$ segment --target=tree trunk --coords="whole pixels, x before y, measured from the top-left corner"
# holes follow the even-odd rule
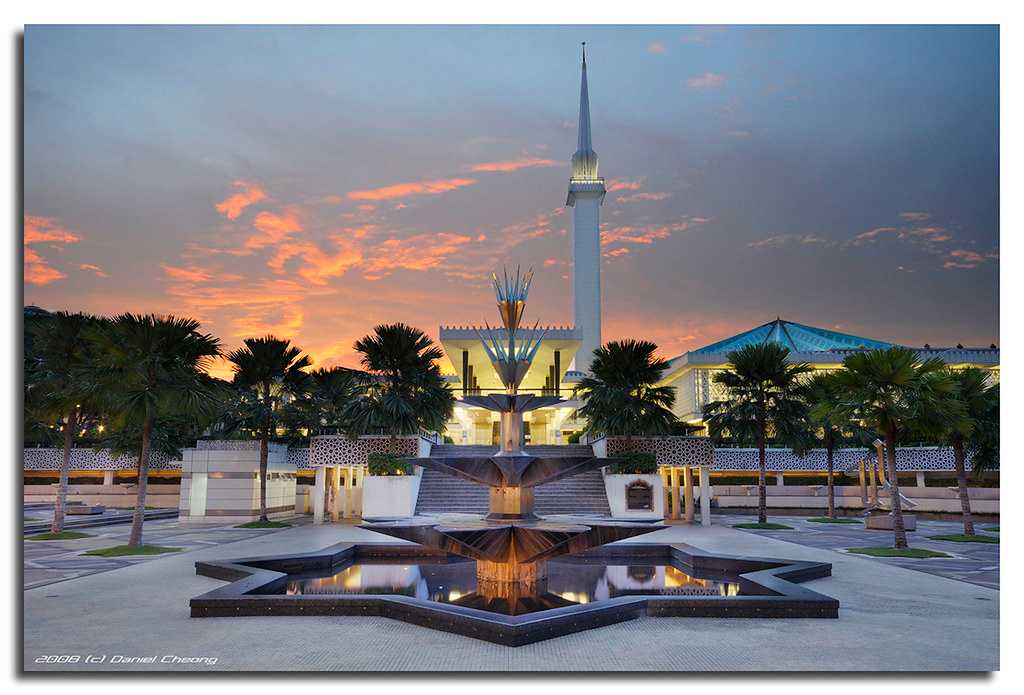
[[[963,535],[974,536],[975,532],[967,486],[967,481],[965,467],[965,459],[964,444],[962,440],[958,438],[952,444],[958,485],[958,489],[962,513]]]
[[[894,536],[894,548],[899,549],[907,549],[908,545],[902,512],[898,479],[896,465],[896,455],[895,432],[889,429],[886,433],[886,448],[890,489],[890,504],[892,512]]]
[[[827,516],[831,519],[835,518],[835,496],[833,475],[834,469],[834,445],[829,437],[826,447],[827,473],[827,493],[828,505]]]
[[[260,462],[259,466],[260,476],[260,521],[269,522],[267,511],[267,486],[268,464],[268,437],[265,433],[260,440]]]
[[[144,423],[142,437],[142,442],[138,466],[137,495],[128,546],[135,549],[143,545],[143,526],[148,477],[149,455],[153,424],[153,416],[147,412]]]
[[[763,435],[758,439],[759,458],[758,499],[758,524],[767,524],[766,485],[766,462],[765,443]]]
[[[72,447],[78,420],[78,411],[77,406],[71,408],[66,419],[64,438],[63,458],[50,533],[59,533],[63,531],[70,468]]]

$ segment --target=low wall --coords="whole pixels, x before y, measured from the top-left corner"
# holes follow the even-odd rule
[[[97,504],[112,508],[134,508],[138,489],[135,484],[95,485],[78,485],[70,484],[68,488],[68,500],[82,502],[86,504]],[[179,503],[179,485],[148,484],[145,505],[158,508],[177,508]],[[58,484],[24,486],[23,501],[27,504],[55,504]]]
[[[827,485],[795,485],[779,486],[769,483],[766,488],[766,503],[769,508],[827,509]],[[900,486],[901,493],[918,506],[905,507],[904,511],[960,513],[960,504],[957,488]],[[711,485],[712,499],[721,510],[733,508],[753,508],[758,506],[758,485]],[[999,488],[968,488],[968,494],[971,501],[972,512],[982,514],[999,514]],[[856,486],[835,485],[836,508],[862,510],[861,488]],[[880,489],[879,494],[883,504],[887,505],[887,495]]]

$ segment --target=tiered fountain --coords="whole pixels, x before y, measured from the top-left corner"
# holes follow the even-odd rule
[[[542,594],[546,560],[555,556],[578,553],[600,545],[657,530],[661,526],[589,519],[547,519],[534,515],[534,487],[609,464],[611,460],[576,456],[535,456],[523,451],[523,412],[560,403],[560,397],[518,393],[544,335],[535,327],[525,339],[518,339],[533,271],[522,276],[517,268],[515,275],[492,276],[503,329],[492,329],[487,323],[479,337],[505,389],[504,393],[464,397],[462,402],[500,413],[500,447],[491,457],[453,456],[406,459],[409,463],[490,486],[489,513],[482,518],[423,517],[410,520],[367,524],[366,528],[477,560],[478,595]]]
[[[190,600],[191,616],[296,615],[367,615],[384,616],[514,647],[647,615],[657,616],[837,618],[839,602],[793,583],[830,575],[831,564],[706,554],[687,545],[646,543],[599,546],[665,527],[573,516],[544,518],[534,515],[534,486],[594,469],[611,461],[590,456],[534,456],[523,451],[522,420],[525,411],[559,402],[559,398],[518,393],[541,339],[535,330],[525,341],[516,341],[531,277],[517,275],[495,284],[504,331],[487,329],[480,337],[506,390],[503,394],[465,397],[465,401],[501,413],[501,446],[493,455],[415,458],[409,462],[490,486],[490,508],[487,516],[446,515],[364,525],[369,529],[417,544],[342,542],[312,553],[196,562],[196,573],[232,582]]]

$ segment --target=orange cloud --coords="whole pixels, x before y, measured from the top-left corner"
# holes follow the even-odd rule
[[[37,253],[30,248],[26,247],[24,251],[24,275],[25,281],[31,284],[42,286],[61,279],[65,278],[66,274],[52,267]]]
[[[647,46],[647,52],[653,54],[665,54],[667,50],[664,43],[660,41],[655,41]]]
[[[606,181],[606,188],[607,192],[614,192],[622,190],[638,190],[640,187],[642,182],[639,180],[634,181],[621,179],[613,179]]]
[[[300,218],[300,211],[293,206],[286,209],[282,215],[265,211],[258,214],[253,223],[258,233],[252,235],[245,241],[244,250],[248,252],[277,244],[287,240],[293,235],[303,230]]]
[[[601,231],[601,245],[606,246],[615,243],[624,243],[650,245],[656,240],[669,237],[672,233],[686,231],[691,226],[687,221],[668,225],[639,227],[623,226],[606,229]]]
[[[946,269],[971,269],[975,268],[989,260],[998,259],[998,254],[994,252],[983,254],[973,251],[965,249],[955,249],[950,251],[948,260],[944,262],[943,267]]]
[[[902,212],[898,215],[903,219],[909,221],[922,221],[930,218],[930,214],[926,212]]]
[[[477,180],[468,178],[452,178],[446,179],[420,182],[402,183],[370,190],[352,191],[347,194],[348,198],[354,200],[386,200],[404,197],[409,195],[440,194],[475,184]]]
[[[85,271],[89,271],[93,272],[96,276],[105,278],[110,276],[98,266],[93,264],[83,263],[79,265],[79,269]]]
[[[275,255],[268,262],[268,266],[277,273],[283,273],[288,260],[294,257],[302,258],[298,271],[299,275],[306,280],[317,285],[326,284],[327,279],[343,275],[347,269],[360,263],[363,258],[362,253],[356,245],[339,234],[331,237],[335,245],[337,252],[333,254],[326,253],[315,243],[286,243],[279,246]]]
[[[524,157],[519,159],[481,163],[469,166],[469,171],[476,172],[511,172],[526,168],[559,166],[563,163],[555,160],[548,159]]]
[[[419,234],[405,239],[389,239],[382,242],[375,247],[363,266],[366,279],[379,279],[398,269],[422,271],[438,267],[443,264],[448,257],[454,254],[464,245],[473,240],[470,236],[443,232]]]
[[[161,263],[161,267],[166,275],[174,279],[192,282],[201,282],[211,279],[212,276],[209,270],[195,266],[187,268],[176,267]]]
[[[61,244],[68,244],[77,243],[82,240],[80,235],[61,226],[52,218],[38,216],[26,215],[24,219],[24,244],[26,245],[44,242],[55,242]]]
[[[240,190],[214,206],[216,210],[230,220],[234,220],[238,218],[246,207],[265,199],[267,196],[264,190],[257,184],[238,180],[231,184]]]
[[[67,244],[79,243],[82,237],[77,233],[62,226],[52,218],[29,215],[25,215],[23,220],[24,268],[25,282],[40,286],[65,278],[66,274],[50,265],[48,261],[35,250],[29,247],[33,244],[47,243],[60,249]]]

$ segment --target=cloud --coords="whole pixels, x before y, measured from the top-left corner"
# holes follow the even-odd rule
[[[621,203],[644,201],[659,201],[669,198],[672,194],[665,192],[658,192],[654,193],[648,192],[644,192],[623,196],[617,197],[616,200]]]
[[[81,236],[77,233],[63,227],[52,218],[38,216],[26,215],[24,219],[24,245],[46,242],[55,242],[59,244],[69,244],[81,242]]]
[[[629,180],[613,178],[608,180],[606,183],[606,188],[607,192],[614,192],[622,190],[638,190],[641,186],[643,180]]]
[[[752,248],[761,248],[779,246],[790,243],[795,243],[804,245],[811,244],[829,244],[828,240],[812,234],[801,235],[793,234],[782,234],[751,242],[746,245]]]
[[[665,54],[667,51],[665,44],[661,41],[655,41],[647,46],[647,52],[653,54]]]
[[[620,247],[615,249],[608,251],[603,254],[606,257],[616,257],[624,255],[630,253],[630,249],[627,247]]]
[[[401,269],[423,271],[439,267],[452,255],[458,252],[461,247],[472,241],[472,236],[443,232],[438,233],[423,233],[403,239],[394,238],[383,241],[369,251],[366,260],[361,266],[365,278],[373,280],[381,279],[395,270]]]
[[[244,242],[244,253],[260,249],[286,241],[295,234],[303,230],[300,218],[302,213],[297,207],[289,207],[281,214],[265,211],[258,214],[254,220],[253,225],[258,233],[252,235]]]
[[[164,263],[160,263],[161,267],[166,275],[172,279],[190,282],[201,282],[209,280],[213,277],[212,272],[208,269],[196,266],[185,268],[173,266]]]
[[[948,269],[973,269],[990,260],[998,260],[998,253],[994,252],[983,254],[971,250],[963,249],[955,249],[949,252],[947,260],[943,264],[943,268]]]
[[[703,74],[687,79],[687,86],[694,89],[705,89],[716,88],[722,85],[725,79],[724,75],[711,72],[705,72]]]
[[[930,214],[926,212],[902,212],[898,214],[901,218],[907,221],[923,221],[930,218]]]
[[[45,285],[67,277],[65,273],[51,266],[48,260],[30,246],[36,244],[46,244],[61,251],[65,245],[79,243],[82,238],[80,234],[64,227],[53,218],[25,214],[23,223],[24,265],[24,274],[25,282],[39,286]]]
[[[564,163],[555,160],[529,157],[525,157],[517,159],[474,164],[468,166],[468,170],[472,172],[513,172],[524,168],[547,167],[553,167],[562,165]]]
[[[80,270],[94,272],[95,276],[105,278],[110,276],[105,272],[99,266],[92,264],[86,263],[82,263],[78,266]]]
[[[641,227],[629,226],[622,226],[606,228],[601,231],[601,247],[609,246],[613,244],[628,244],[651,245],[655,240],[667,238],[673,233],[685,231],[690,228],[692,222],[682,222],[666,225],[650,225]],[[607,251],[604,255],[613,257],[627,252],[616,249]]]
[[[354,200],[386,200],[400,198],[412,195],[434,195],[449,192],[459,188],[475,184],[477,180],[469,178],[452,178],[431,181],[404,183],[396,184],[379,188],[359,191],[352,191],[346,194],[348,198]]]
[[[26,247],[24,251],[24,277],[26,282],[35,285],[42,286],[61,279],[65,278],[66,274],[52,267],[36,252],[33,249]]]
[[[899,240],[919,241],[927,245],[932,245],[952,240],[952,234],[944,227],[931,225],[927,226],[894,227],[888,226],[874,228],[856,235],[853,240],[853,244],[857,246],[875,241],[883,235],[892,234]]]
[[[267,197],[265,191],[257,184],[239,180],[232,183],[234,187],[240,190],[224,200],[219,202],[215,206],[216,210],[228,219],[233,220],[237,219],[248,206],[263,200]]]
[[[341,234],[333,234],[330,238],[334,245],[334,253],[324,252],[319,245],[309,242],[280,244],[274,256],[268,261],[268,265],[275,273],[285,273],[285,264],[292,258],[297,257],[301,260],[297,271],[299,276],[315,285],[323,285],[331,278],[341,276],[350,268],[362,262],[363,254],[358,246]]]

